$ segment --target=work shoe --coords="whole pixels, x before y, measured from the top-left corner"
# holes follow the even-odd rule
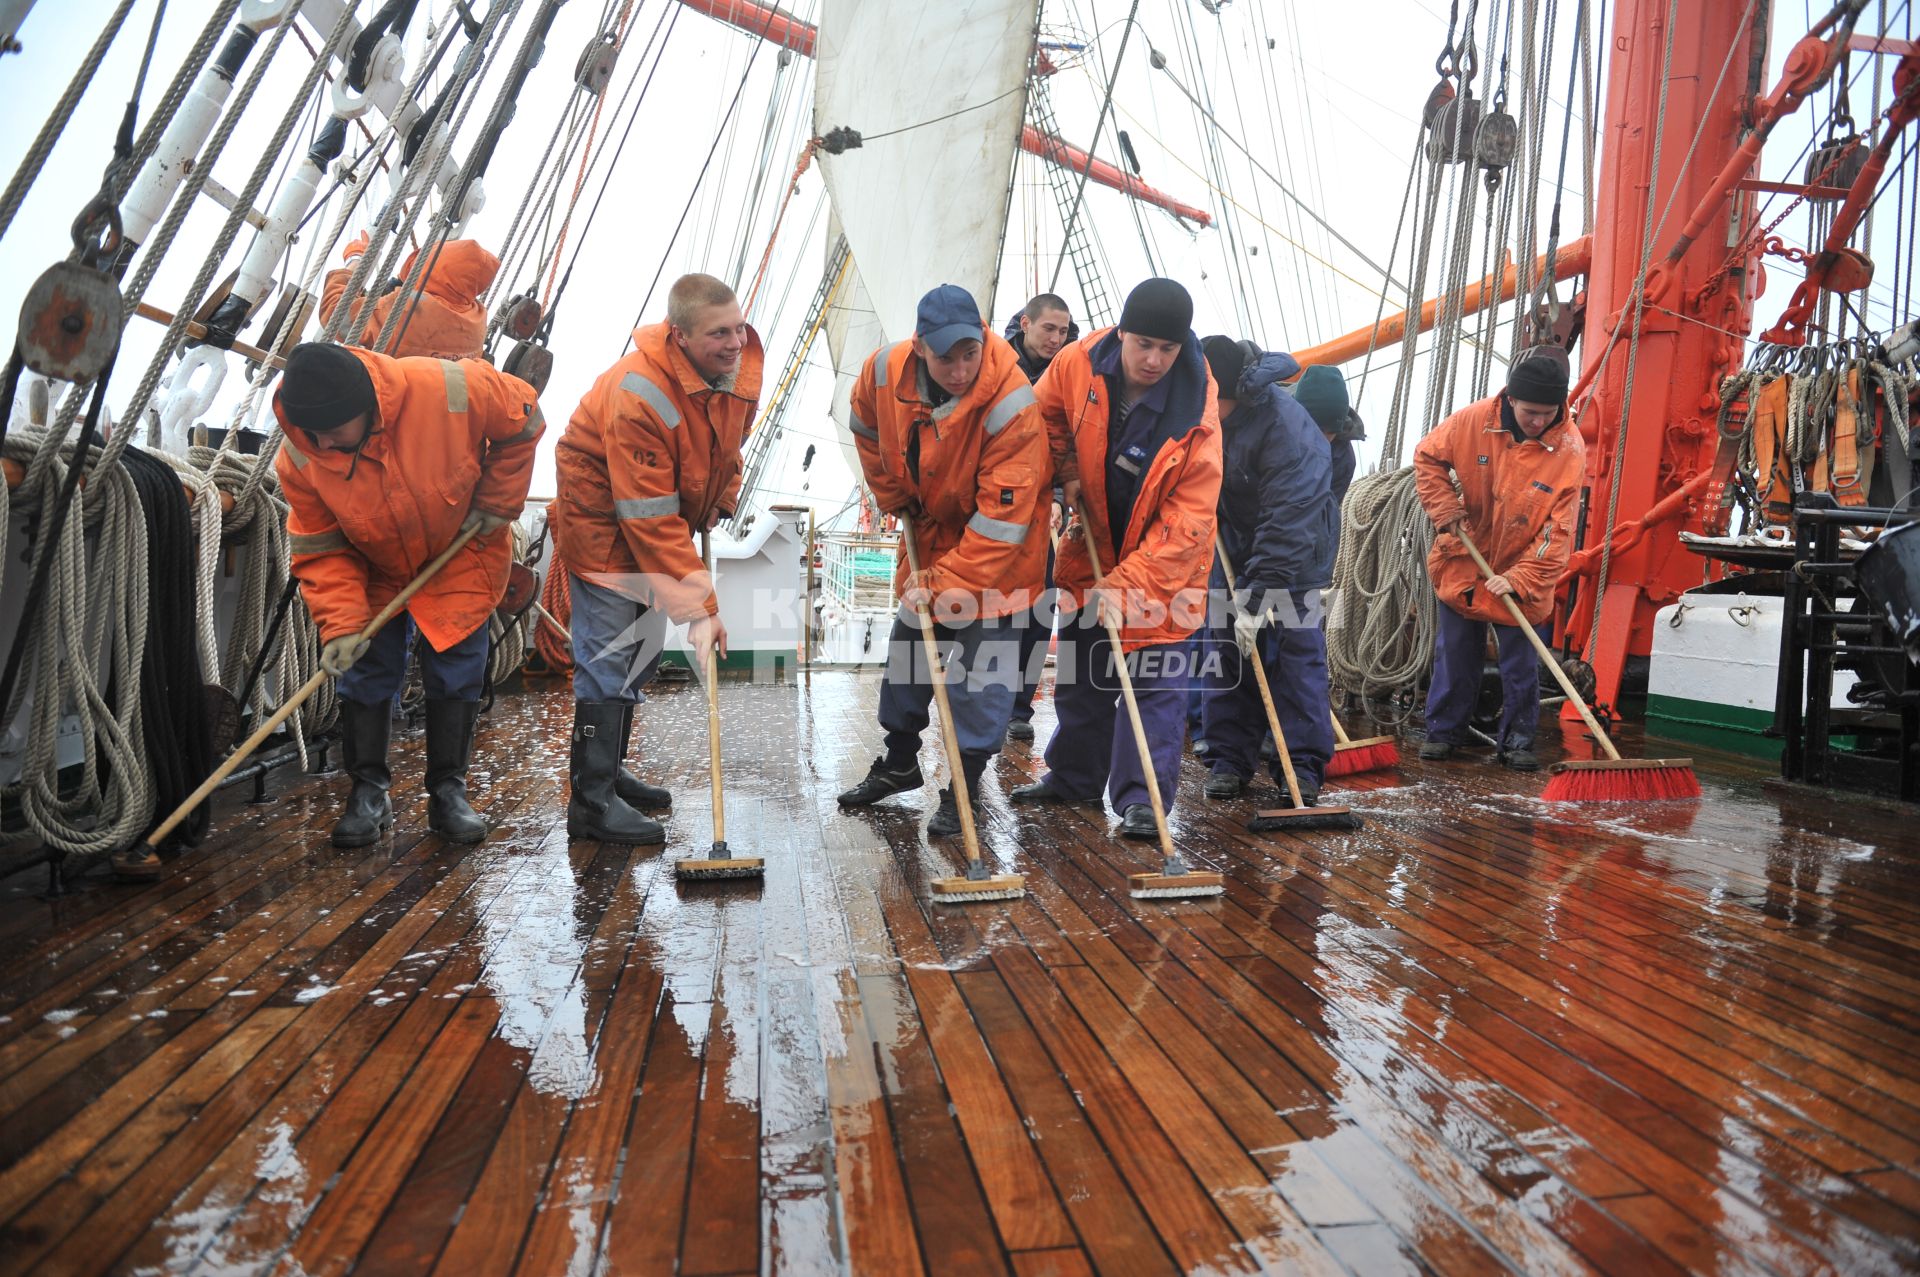
[[[1451,758],[1456,748],[1451,742],[1433,740],[1429,739],[1421,744],[1419,751],[1419,757],[1424,760],[1435,761]]]
[[[1126,808],[1119,831],[1123,837],[1145,840],[1158,840],[1158,828],[1151,805],[1145,804],[1132,804]]]
[[[622,702],[576,702],[570,761],[571,793],[568,808],[568,837],[574,840],[593,840],[631,846],[659,844],[666,840],[663,826],[634,810],[615,791],[627,707]]]
[[[1058,790],[1050,784],[1050,775],[1036,782],[1013,788],[1008,795],[1011,801],[1026,803],[1063,804],[1095,803],[1099,801],[1099,795],[1082,796],[1070,795]]]
[[[1202,737],[1195,736],[1191,742],[1191,752],[1198,758],[1205,758],[1210,755],[1212,748],[1209,741]]]
[[[391,777],[387,761],[392,709],[385,699],[370,705],[343,698],[339,700],[339,727],[344,771],[353,781],[345,806],[331,833],[331,844],[341,848],[356,848],[371,845],[395,822],[389,794]]]
[[[1249,779],[1236,773],[1228,772],[1219,772],[1213,774],[1206,782],[1203,791],[1206,797],[1216,799],[1230,799],[1239,797],[1245,792]]]
[[[1525,748],[1504,750],[1499,757],[1500,764],[1512,770],[1525,772],[1538,771],[1542,765],[1535,752]]]
[[[870,805],[894,794],[914,790],[925,783],[916,759],[900,769],[888,768],[885,757],[876,757],[867,775],[861,782],[839,794],[837,800],[841,807],[856,807]]]
[[[1015,719],[1010,722],[1006,733],[1009,739],[1024,740],[1031,740],[1035,738],[1035,730],[1030,720]]]
[[[450,842],[463,844],[480,842],[489,830],[486,821],[471,808],[466,795],[466,777],[480,704],[476,701],[429,699],[425,704],[425,728],[427,755],[425,782],[429,797],[428,828]]]
[[[1303,809],[1310,809],[1318,806],[1318,791],[1303,784],[1301,788],[1301,800],[1299,807]],[[1279,791],[1275,804],[1281,808],[1291,809],[1295,806],[1292,797],[1283,780],[1275,780]]]
[[[962,826],[951,786],[941,788],[938,808],[927,824],[927,833],[932,836],[950,836],[962,833]],[[979,807],[976,799],[972,805],[977,827]]]
[[[617,771],[615,777],[615,791],[620,798],[635,810],[664,810],[671,808],[672,798],[670,791],[663,787],[647,784],[623,765]],[[634,703],[626,702],[621,738],[622,743],[620,755],[623,761],[630,753],[632,724],[636,708]]]

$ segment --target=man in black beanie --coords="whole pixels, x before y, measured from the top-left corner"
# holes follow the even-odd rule
[[[1150,279],[1129,294],[1119,328],[1097,332],[1059,352],[1035,388],[1048,428],[1056,479],[1077,522],[1061,540],[1055,567],[1062,614],[1055,697],[1059,725],[1046,751],[1047,776],[1011,793],[1016,801],[1098,802],[1103,787],[1122,816],[1121,833],[1144,840],[1158,836],[1144,771],[1130,725],[1120,725],[1115,654],[1098,612],[1117,621],[1150,748],[1156,783],[1167,809],[1174,805],[1189,683],[1186,640],[1206,619],[1206,591],[1221,478],[1221,446],[1215,387],[1191,324],[1194,306],[1185,288],[1171,279]],[[1088,538],[1094,538],[1105,577],[1095,590]]]
[[[293,570],[323,643],[321,665],[338,680],[342,753],[353,786],[331,839],[339,847],[373,844],[393,821],[387,758],[391,703],[406,670],[408,626],[399,616],[369,639],[359,637],[376,613],[464,531],[475,538],[410,599],[405,610],[428,644],[422,670],[426,693],[426,780],[429,828],[453,842],[478,842],[488,828],[467,802],[465,783],[488,654],[488,622],[505,591],[511,556],[510,523],[523,507],[544,422],[533,388],[479,360],[399,359],[332,344],[306,343],[291,350],[273,405],[284,434],[274,465],[287,506]]]
[[[1439,599],[1434,668],[1427,705],[1427,739],[1420,751],[1422,759],[1442,760],[1467,741],[1466,726],[1479,691],[1484,662],[1486,624],[1494,625],[1504,701],[1498,739],[1499,762],[1518,771],[1540,767],[1533,749],[1539,714],[1539,669],[1534,651],[1500,598],[1509,595],[1536,629],[1550,620],[1556,587],[1568,561],[1584,464],[1583,444],[1567,410],[1568,370],[1565,354],[1556,348],[1533,348],[1513,363],[1505,391],[1454,413],[1417,444],[1413,463],[1419,500],[1438,532],[1427,562]],[[1463,526],[1496,574],[1484,579],[1456,531]]]

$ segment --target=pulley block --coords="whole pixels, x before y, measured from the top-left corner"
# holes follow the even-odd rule
[[[553,353],[546,347],[524,340],[516,344],[502,365],[502,370],[525,381],[538,393],[543,393],[550,378],[554,361]]]
[[[1429,134],[1426,144],[1426,152],[1430,161],[1437,163],[1465,163],[1475,158],[1476,138],[1482,112],[1481,102],[1470,96],[1460,97],[1453,94],[1451,85],[1443,83],[1430,98],[1425,113]]]
[[[609,32],[599,36],[584,49],[576,64],[575,79],[578,87],[595,96],[602,95],[612,77],[618,52],[617,34]]]
[[[110,274],[73,262],[60,262],[49,268],[34,283],[23,302],[18,323],[19,342],[24,363],[36,373],[55,380],[78,383],[92,381],[106,369],[118,345],[124,316],[121,292]]]
[[[1814,149],[1806,164],[1805,179],[1808,185],[1850,188],[1865,166],[1868,154],[1866,139],[1858,134],[1842,138],[1831,138]],[[1834,203],[1839,197],[1808,193],[1806,199],[1812,203]]]
[[[528,293],[514,295],[502,307],[502,331],[510,338],[518,342],[523,342],[533,337],[538,330],[544,315],[543,308],[535,297]]]
[[[1503,110],[1495,109],[1481,119],[1473,135],[1474,159],[1483,170],[1498,171],[1508,168],[1516,155],[1519,138],[1519,126],[1513,116]]]

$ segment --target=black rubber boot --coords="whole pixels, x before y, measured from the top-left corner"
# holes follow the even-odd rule
[[[664,826],[640,814],[618,796],[615,787],[623,741],[621,735],[628,706],[621,702],[576,702],[570,766],[571,794],[568,809],[568,836],[575,840],[594,840],[625,845],[651,845],[665,842]]]
[[[666,788],[647,784],[622,765],[615,775],[615,791],[619,798],[636,810],[664,810],[671,808],[672,796]],[[624,760],[630,752],[632,724],[637,705],[625,702],[625,712],[621,735],[622,744],[620,757]]]
[[[353,780],[343,812],[330,835],[335,847],[354,848],[372,845],[395,822],[389,795],[391,779],[387,756],[392,710],[387,700],[370,705],[341,698],[339,705],[339,723],[344,772]]]
[[[479,843],[488,833],[487,822],[470,807],[466,794],[466,777],[480,705],[477,701],[449,700],[428,700],[425,704],[425,726],[427,757],[425,784],[429,795],[428,828],[453,843]]]

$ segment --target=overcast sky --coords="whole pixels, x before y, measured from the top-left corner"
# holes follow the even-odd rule
[[[1376,263],[1388,262],[1421,108],[1436,78],[1432,63],[1447,39],[1448,6],[1440,0],[1379,0],[1343,5],[1143,0],[1116,81],[1115,108],[1151,185],[1217,214],[1214,229],[1199,230],[1095,188],[1087,207],[1117,298],[1153,268],[1185,281],[1197,296],[1196,330],[1242,332],[1270,347],[1291,349],[1367,324],[1379,303],[1380,274],[1299,210],[1280,189],[1282,183]],[[666,282],[690,268],[749,283],[765,248],[777,199],[810,128],[811,65],[666,0],[637,0],[627,58],[617,68],[599,132],[618,134],[629,118],[614,111],[641,48],[658,32],[666,47],[597,216],[586,218],[611,153],[589,174],[559,267],[582,246],[552,337],[557,369],[544,397],[554,439],[589,382],[620,354],[632,322],[661,319]],[[140,0],[0,251],[0,323],[12,326],[19,299],[40,271],[67,253],[67,226],[95,189],[153,17],[154,0]],[[573,0],[561,9],[545,59],[532,72],[487,178],[488,205],[467,232],[498,250],[556,125],[572,100],[573,62],[618,4]],[[10,175],[111,5],[39,2],[19,35],[27,51],[0,60],[13,125],[0,140],[0,171]],[[767,348],[769,388],[788,359],[823,265],[825,226],[821,185],[809,172],[787,210],[754,315]],[[1043,38],[1088,51],[1061,50],[1051,92],[1064,136],[1082,144],[1092,134],[1103,71],[1118,54],[1129,6],[1119,0],[1048,0]],[[786,419],[790,443],[769,489],[829,513],[843,504],[851,485],[825,409],[831,386],[824,340],[814,347]],[[1013,217],[991,322],[1001,324],[1053,271],[1061,221],[1037,160],[1023,156],[1015,174]],[[291,37],[214,174],[226,188],[240,189],[311,59]],[[225,212],[207,200],[164,264],[148,299],[172,310],[204,259]],[[169,5],[142,104],[150,109],[205,18],[199,6]],[[160,326],[135,319],[109,401],[123,405],[154,350]],[[1207,157],[1208,136],[1175,79],[1210,98],[1226,134],[1249,147],[1267,176],[1222,136],[1218,166]],[[1561,0],[1561,33],[1550,68],[1550,115],[1557,126],[1566,100],[1573,0]],[[1764,176],[1781,180],[1811,129],[1805,111],[1770,144]],[[1377,450],[1392,389],[1392,370],[1370,377],[1361,406]],[[1807,21],[1801,5],[1775,4],[1774,73]],[[1576,102],[1565,237],[1579,232],[1581,115]],[[1770,323],[1795,282],[1791,268],[1777,262],[1759,316]],[[476,132],[501,78],[497,67],[462,135]],[[236,358],[213,423],[224,424],[242,372]],[[1872,97],[1870,68],[1854,88],[1855,115],[1864,120]],[[1908,0],[1887,5],[1895,33],[1912,35]],[[533,491],[551,493],[550,441]],[[820,0],[796,0],[800,17],[816,18]],[[806,443],[821,445],[811,469],[799,469]],[[1482,52],[1482,78],[1497,77],[1497,58]],[[1098,152],[1117,158],[1110,124]],[[517,50],[526,12],[504,38]],[[446,5],[422,0],[418,23]],[[311,243],[305,238],[292,251],[296,271]],[[1806,231],[1798,219],[1781,228],[1790,240]],[[1887,321],[1881,283],[1874,319]],[[1884,221],[1876,257],[1889,257]],[[1543,218],[1553,191],[1536,192]],[[294,137],[312,136],[311,112]],[[1393,271],[1406,278],[1404,245]],[[1862,27],[1880,22],[1877,0]]]

